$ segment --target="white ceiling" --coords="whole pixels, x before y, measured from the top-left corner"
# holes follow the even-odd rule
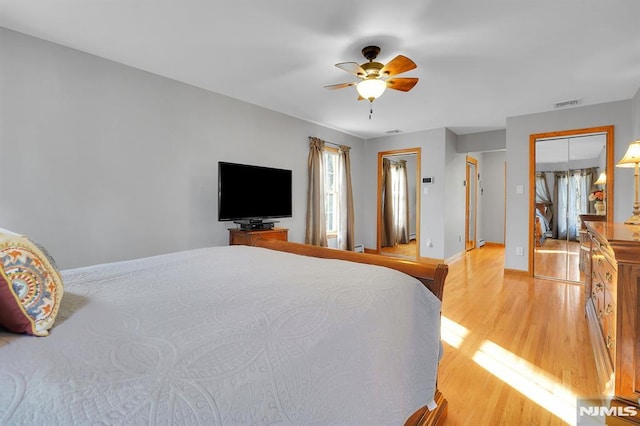
[[[506,127],[506,117],[551,110],[553,103],[580,98],[583,105],[633,98],[640,85],[640,0],[359,0],[206,0],[0,0],[0,25],[93,54],[365,138],[377,137],[397,128],[404,132],[447,127],[460,134]],[[324,85],[353,81],[353,76],[333,66],[338,62],[365,62],[360,50],[367,45],[379,45],[382,50],[377,60],[386,63],[400,53],[416,61],[419,68],[401,75],[421,79],[414,89],[406,93],[388,90],[374,104],[373,119],[368,119],[369,102],[358,100],[354,87],[329,92]]]

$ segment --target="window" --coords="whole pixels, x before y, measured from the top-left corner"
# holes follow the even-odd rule
[[[325,174],[324,178],[325,188],[325,204],[326,230],[327,236],[336,236],[338,232],[339,204],[338,164],[339,153],[337,149],[326,147],[324,155],[325,165]]]

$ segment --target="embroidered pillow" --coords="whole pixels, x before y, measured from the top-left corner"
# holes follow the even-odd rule
[[[54,323],[63,294],[63,284],[59,273],[52,259],[41,248],[24,236],[0,228],[0,326],[16,333],[24,333],[39,336],[47,336]]]

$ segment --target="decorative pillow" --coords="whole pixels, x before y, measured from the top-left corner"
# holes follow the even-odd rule
[[[12,332],[29,334],[39,336],[45,336],[49,334],[48,330],[53,326],[63,294],[63,284],[59,273],[53,261],[48,254],[25,236],[8,231],[0,228],[0,326]]]

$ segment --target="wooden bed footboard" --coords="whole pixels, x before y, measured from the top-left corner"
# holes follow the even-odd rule
[[[435,296],[442,301],[443,297],[445,279],[448,273],[448,268],[447,264],[425,263],[373,254],[359,253],[273,239],[257,239],[253,245],[259,247],[313,257],[337,259],[387,267],[395,269],[414,277],[424,284]],[[433,410],[429,410],[425,405],[406,420],[405,426],[443,425],[448,409],[448,402],[437,388],[433,399],[438,406]]]
[[[437,297],[442,301],[444,288],[445,279],[448,273],[448,266],[445,264],[425,263],[373,254],[355,252],[322,247],[273,239],[259,239],[254,242],[254,246],[260,247],[314,257],[338,259],[387,267],[395,269],[414,277],[420,281]]]

